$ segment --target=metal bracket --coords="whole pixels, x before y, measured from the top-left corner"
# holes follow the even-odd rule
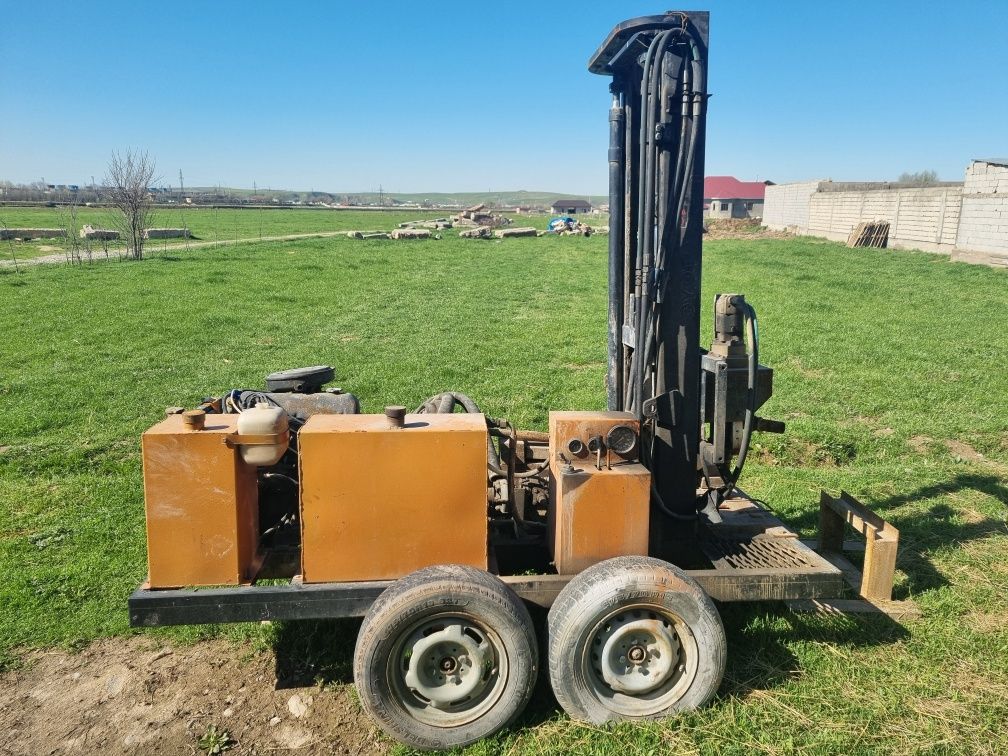
[[[222,437],[222,442],[227,446],[233,449],[242,446],[262,446],[285,445],[289,444],[290,435],[289,430],[276,434],[240,434],[236,432],[229,433]]]
[[[657,418],[659,426],[670,428],[675,425],[680,414],[683,397],[682,393],[677,389],[673,389],[672,391],[644,401],[642,405],[642,411],[645,417],[651,419]]]

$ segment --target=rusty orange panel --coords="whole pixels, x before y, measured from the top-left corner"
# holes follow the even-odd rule
[[[625,425],[631,427],[639,436],[639,423],[631,413],[615,411],[557,411],[549,413],[549,426],[550,446],[554,453],[561,452],[571,459],[571,455],[567,450],[568,441],[576,437],[586,445],[592,436],[600,436],[604,439],[611,428],[617,425]],[[627,459],[631,461],[635,461],[640,450],[636,449]],[[613,455],[612,463],[622,460],[617,455]],[[575,466],[581,465],[582,460],[572,459]]]
[[[142,443],[150,586],[156,588],[244,583],[251,579],[256,558],[258,519],[257,483],[255,470],[242,463],[236,452],[223,443],[224,436],[237,430],[237,415],[208,414],[203,431],[186,428],[180,415],[169,416],[143,434]]]
[[[486,426],[483,414],[406,415],[405,428],[391,428],[385,415],[314,415],[299,432],[302,530],[302,569],[304,582],[394,579],[425,566],[452,563],[487,568],[487,541]]]
[[[638,424],[631,414],[619,412],[551,412],[549,418],[551,454],[551,504],[549,512],[550,542],[553,559],[560,574],[574,574],[602,560],[621,555],[648,553],[651,473],[641,464],[614,456],[610,459],[611,469],[606,466],[606,458],[603,454],[603,469],[596,470],[594,454],[578,459],[567,452],[567,442],[576,437],[586,444],[591,436],[599,435],[604,438],[611,427],[618,424],[630,425],[636,432]],[[573,472],[559,460],[560,452],[573,462]]]

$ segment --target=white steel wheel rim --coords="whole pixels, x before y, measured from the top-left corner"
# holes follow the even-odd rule
[[[596,698],[607,708],[619,715],[631,718],[650,716],[668,709],[687,693],[697,674],[699,663],[699,651],[694,635],[680,617],[667,609],[651,605],[622,606],[603,616],[587,633],[581,663],[581,672]]]
[[[419,722],[437,727],[457,727],[471,723],[485,714],[499,701],[506,685],[509,670],[506,651],[498,635],[481,623],[470,617],[445,614],[423,620],[404,631],[399,637],[389,658],[387,673],[391,689],[407,713]]]

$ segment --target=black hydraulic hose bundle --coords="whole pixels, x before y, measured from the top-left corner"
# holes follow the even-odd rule
[[[706,97],[706,70],[696,39],[688,25],[659,32],[650,42],[643,65],[638,163],[641,167],[638,183],[639,200],[633,274],[633,310],[627,317],[633,324],[633,348],[625,389],[624,408],[644,420],[643,404],[658,393],[658,372],[656,366],[659,359],[660,307],[669,280],[666,270],[669,259],[678,253],[685,232],[691,202],[696,201],[690,194],[693,178],[698,131],[701,126]],[[672,107],[678,93],[679,108]]]

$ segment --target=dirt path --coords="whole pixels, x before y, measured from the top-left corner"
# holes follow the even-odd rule
[[[258,242],[281,241],[314,238],[325,238],[346,235],[347,231],[338,231],[305,233],[233,239],[225,239],[217,241],[205,241],[189,242],[188,249],[204,248]],[[32,258],[18,259],[18,266],[48,263],[66,263],[66,254],[61,253],[44,255]],[[154,244],[148,244],[147,249],[152,250],[148,253],[152,256],[165,251],[165,247]],[[176,243],[168,246],[167,250],[185,249],[186,245],[182,243]],[[93,262],[105,261],[104,251],[100,255],[96,251],[93,255]],[[0,267],[6,266],[13,267],[14,263],[11,259],[0,260]],[[110,253],[115,251],[117,255],[123,252],[110,249]]]
[[[222,640],[204,641],[192,646],[167,645],[150,635],[97,641],[78,654],[55,650],[30,653],[22,666],[0,674],[0,754],[200,754],[199,740],[214,725],[232,737],[231,754],[263,754],[292,750],[299,754],[369,754],[386,752],[390,746],[363,713],[349,684],[336,682],[324,686],[286,687],[278,680],[275,654]]]

